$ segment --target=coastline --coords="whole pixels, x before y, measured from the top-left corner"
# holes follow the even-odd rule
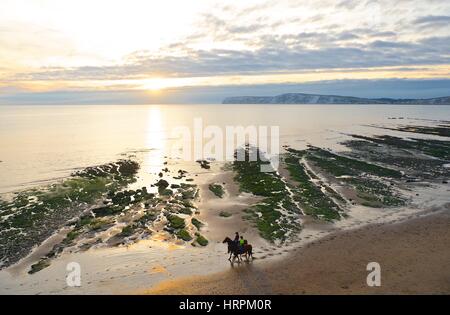
[[[364,109],[355,119],[356,124],[349,124],[347,116],[357,110],[335,112],[330,119],[316,119],[333,110],[277,108],[272,111],[264,106],[255,108],[281,120],[287,126],[280,136],[282,148],[279,172],[273,176],[253,176],[260,173],[254,165],[241,164],[234,168],[220,160],[183,161],[152,148],[152,142],[138,144],[132,135],[143,131],[142,127],[124,132],[124,137],[107,143],[127,143],[130,148],[113,147],[114,154],[107,158],[103,147],[95,155],[103,164],[80,165],[70,173],[88,172],[107,167],[126,158],[139,165],[126,187],[121,186],[111,194],[107,185],[93,186],[102,199],[96,200],[92,192],[87,202],[89,209],[81,215],[64,212],[63,227],[41,244],[30,232],[43,232],[38,228],[27,231],[28,218],[42,205],[39,198],[52,205],[51,183],[11,193],[12,201],[0,195],[4,231],[15,231],[17,242],[1,242],[23,248],[22,239],[36,241],[31,254],[0,271],[0,294],[99,294],[157,293],[164,286],[173,285],[177,294],[177,283],[188,277],[194,285],[184,293],[272,294],[281,293],[373,293],[374,289],[354,288],[355,283],[365,286],[367,262],[378,261],[382,264],[382,282],[384,287],[386,277],[384,256],[362,255],[367,247],[377,253],[412,261],[436,255],[415,245],[406,256],[402,251],[412,243],[442,244],[441,237],[449,233],[433,223],[428,224],[434,236],[420,235],[420,240],[406,237],[406,245],[385,237],[384,222],[402,222],[438,211],[449,199],[448,141],[435,133],[443,132],[436,124],[442,120],[432,120],[424,126],[408,116],[428,117],[420,112],[410,111],[407,116],[398,108],[386,113],[378,108],[369,116]],[[233,235],[237,230],[253,245],[256,259],[253,263],[230,266],[223,237]],[[75,288],[66,286],[66,265],[71,262],[79,262],[83,269],[83,286]],[[439,266],[442,270],[432,272],[448,282],[448,271],[439,261],[449,258],[441,254],[438,261],[425,261],[415,269],[428,270],[428,265]],[[347,231],[359,229],[363,232],[374,228],[378,232],[349,236],[347,241],[334,241]],[[244,125],[254,118],[253,112],[245,119],[232,120],[224,110],[221,122],[232,121]],[[150,138],[168,146],[171,140],[160,138],[150,129],[145,129]],[[394,292],[421,292],[413,284]],[[431,292],[450,292],[444,284],[437,284]],[[56,153],[66,157],[77,152],[64,148]],[[42,216],[44,228],[54,221],[52,216]],[[67,189],[76,201],[82,189]],[[72,176],[54,182],[56,187],[65,190],[64,182]],[[5,159],[8,168],[20,170],[20,165]],[[91,180],[74,179],[84,187],[91,187]],[[183,222],[185,227],[173,227],[170,218]],[[359,261],[346,261],[343,256],[361,256]],[[209,242],[205,246],[196,241],[200,235]],[[162,108],[160,113],[172,118],[171,111]],[[346,272],[358,273],[354,279],[345,277]],[[281,239],[293,233],[296,237],[285,242]],[[416,270],[408,268],[396,272],[407,274]],[[21,214],[22,220],[14,220],[13,212]],[[64,163],[54,165],[66,169],[65,158],[61,158]],[[154,115],[154,108],[148,108],[149,116]],[[412,229],[423,232],[422,225]],[[442,245],[437,252],[448,251]],[[401,123],[387,121],[401,118]],[[54,161],[53,155],[43,160]],[[386,244],[395,248],[387,251]],[[159,190],[163,184],[170,188]],[[346,268],[336,269],[338,263]],[[435,112],[431,119],[439,118]],[[216,288],[214,281],[222,283]],[[360,245],[359,238],[366,242]]]
[[[165,281],[155,287],[138,293],[143,294],[191,294],[195,295],[224,294],[404,294],[450,294],[450,253],[448,246],[450,239],[450,215],[447,204],[447,211],[438,211],[398,223],[376,224],[354,230],[338,232],[298,249],[284,260],[261,265],[249,263],[249,264],[236,265],[228,271],[208,276],[198,276]],[[369,273],[366,269],[367,264],[374,261],[381,265],[381,287],[367,287],[366,278]]]

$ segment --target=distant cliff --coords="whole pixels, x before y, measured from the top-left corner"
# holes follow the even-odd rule
[[[326,95],[321,95],[297,93],[289,93],[276,96],[267,96],[261,97],[255,96],[251,96],[229,97],[223,100],[223,104],[413,104],[436,105],[450,105],[450,96],[444,97],[425,99],[403,99],[381,98],[370,99],[368,98],[362,98],[346,96]]]

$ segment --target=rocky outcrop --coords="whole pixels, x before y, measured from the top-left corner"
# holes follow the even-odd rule
[[[444,97],[425,99],[403,99],[381,98],[369,99],[371,98],[361,98],[348,96],[326,95],[321,95],[298,93],[289,93],[276,96],[266,96],[262,97],[254,96],[229,97],[223,100],[223,104],[404,104],[443,105],[450,105],[450,96]]]

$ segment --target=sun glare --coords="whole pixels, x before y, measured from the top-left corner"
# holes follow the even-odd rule
[[[166,80],[162,79],[157,79],[155,80],[145,80],[145,82],[143,84],[143,88],[146,90],[153,92],[158,92],[162,90],[163,89],[168,87],[167,82],[163,82]]]

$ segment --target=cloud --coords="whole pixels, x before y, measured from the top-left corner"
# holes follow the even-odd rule
[[[154,77],[193,77],[219,75],[265,73],[291,73],[297,71],[324,69],[366,68],[375,67],[419,65],[429,65],[450,64],[450,56],[447,51],[450,46],[450,37],[432,37],[416,42],[410,42],[375,40],[366,44],[342,45],[336,43],[345,40],[354,40],[360,37],[351,33],[343,33],[335,35],[316,33],[301,33],[292,35],[265,37],[263,40],[264,46],[254,51],[246,50],[217,49],[209,50],[195,50],[184,47],[181,55],[171,55],[155,56],[146,52],[141,52],[129,57],[127,64],[108,66],[88,66],[73,68],[47,68],[37,72],[17,74],[8,81],[59,80],[101,80],[136,79]],[[318,43],[322,41],[327,41],[322,46],[310,48],[309,44]]]
[[[450,16],[439,16],[429,15],[431,16],[426,16],[420,17],[415,20],[415,23],[419,24],[436,23],[450,23]]]
[[[360,1],[356,0],[343,0],[339,2],[336,5],[337,8],[342,8],[351,9],[355,8],[359,3],[360,5]]]
[[[194,26],[187,35],[175,38],[157,49],[143,48],[136,51],[130,51],[120,59],[97,61],[97,54],[94,62],[76,62],[78,45],[64,55],[59,49],[67,46],[58,33],[52,37],[44,37],[43,44],[52,45],[53,54],[37,58],[46,60],[38,67],[22,67],[12,74],[1,74],[0,85],[13,85],[21,82],[48,81],[90,81],[133,80],[164,77],[178,78],[232,75],[314,72],[318,70],[347,69],[364,69],[382,67],[399,67],[398,72],[405,71],[411,66],[450,64],[448,49],[450,45],[450,28],[441,27],[448,24],[450,17],[450,3],[444,1],[400,0],[395,7],[387,0],[344,0],[340,1],[326,0],[321,1],[309,0],[281,0],[273,1],[231,2],[225,5],[220,0],[195,16]],[[161,28],[158,32],[159,38],[165,38],[167,29]],[[29,52],[12,45],[14,54],[18,51]],[[121,38],[118,34],[112,41],[120,44]],[[34,36],[34,40],[26,44],[40,41],[41,37]],[[146,42],[146,36],[133,42]],[[11,45],[16,43],[15,37],[10,37]],[[33,61],[34,55],[27,54],[27,58]],[[64,59],[74,63],[56,62]],[[134,33],[125,33],[129,37],[133,37]],[[158,40],[147,40],[153,43]],[[0,61],[2,51],[0,46]]]
[[[450,26],[450,16],[445,16],[430,15],[426,16],[423,16],[416,19],[415,19],[414,23],[421,29],[425,29],[436,30],[442,28],[446,28],[447,30]]]

